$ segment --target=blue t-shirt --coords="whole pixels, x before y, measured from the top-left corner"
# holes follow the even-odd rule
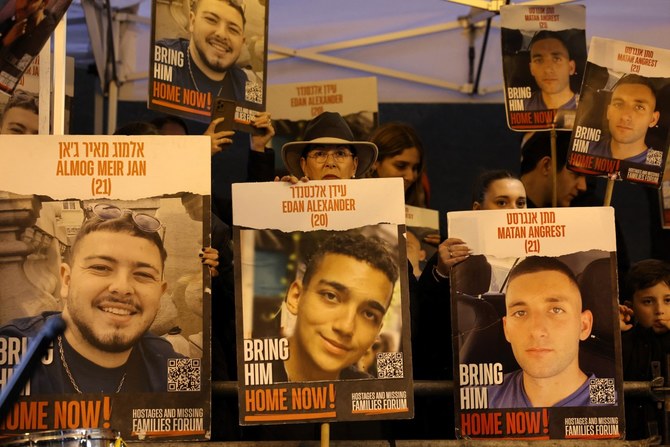
[[[590,146],[588,152],[591,155],[600,156],[598,157],[616,158],[612,155],[611,146],[611,138],[606,138],[595,143]],[[631,157],[624,159],[626,161],[637,163],[646,164],[650,164],[647,159],[650,151],[655,151],[651,148],[647,148],[647,149],[640,153]]]
[[[524,111],[530,111],[549,110],[543,99],[541,90],[536,90],[538,91],[533,92],[530,98],[524,100]],[[574,94],[572,98],[558,108],[559,109],[569,110],[573,110],[577,108],[579,96],[578,94]]]
[[[523,371],[520,369],[504,376],[503,384],[489,387],[488,390],[488,408],[528,408],[533,407],[525,391],[523,383]],[[553,407],[565,407],[588,406],[593,405],[590,400],[589,389],[590,381],[596,377],[591,373],[581,386],[574,392],[560,401],[553,405]]]

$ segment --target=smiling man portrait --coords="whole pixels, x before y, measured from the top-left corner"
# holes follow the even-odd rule
[[[119,208],[113,205],[100,203],[87,209],[88,216],[71,247],[69,259],[60,266],[61,285],[60,291],[64,304],[62,316],[67,325],[64,333],[54,340],[53,361],[49,363],[39,362],[30,378],[30,394],[101,393],[167,391],[167,363],[169,359],[182,358],[167,340],[148,332],[160,309],[160,299],[166,289],[163,273],[167,256],[161,236],[162,224],[153,216]],[[15,319],[0,328],[0,337],[34,337],[49,320],[62,314],[58,312],[45,312],[37,316]]]
[[[309,381],[370,378],[368,373],[357,369],[356,364],[377,339],[382,326],[383,319],[390,305],[395,283],[398,278],[398,267],[392,253],[381,238],[342,233],[328,237],[310,257],[303,277],[294,281],[289,288],[286,300],[287,310],[296,317],[292,335],[288,336],[289,356],[283,363],[277,364],[273,372],[276,381]]]
[[[178,61],[172,65],[171,84],[211,95],[211,100],[219,96],[233,100],[239,105],[255,107],[244,102],[254,102],[256,109],[259,102],[254,93],[263,84],[252,71],[241,68],[237,64],[246,42],[245,35],[246,20],[244,3],[240,0],[194,0],[189,16],[189,25],[190,39],[179,38],[158,40],[156,43],[158,55],[162,49],[172,55],[169,59]]]

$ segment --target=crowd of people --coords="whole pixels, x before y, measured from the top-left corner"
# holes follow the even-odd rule
[[[287,292],[287,307],[301,323],[289,341],[295,354],[278,373],[287,380],[318,380],[369,376],[374,369],[374,360],[362,361],[366,353],[383,346],[377,332],[399,271],[384,260],[385,250],[370,246],[371,240],[346,240],[324,246],[310,273],[293,282]],[[403,177],[406,204],[430,208],[430,185],[426,173],[426,156],[419,134],[408,124],[396,122],[380,124],[365,141],[356,140],[343,116],[327,111],[309,121],[300,140],[284,144],[281,155],[287,175],[279,176],[270,142],[275,133],[270,113],[262,112],[251,123],[259,131],[250,135],[247,181],[284,181],[292,183],[318,180],[391,177]],[[666,261],[650,259],[629,265],[624,253],[619,260],[621,330],[625,380],[649,380],[658,376],[667,377],[666,362],[670,324],[670,266]],[[549,132],[536,132],[523,140],[518,176],[504,170],[486,170],[473,181],[472,210],[515,209],[552,206],[554,202],[561,207],[573,206],[587,189],[586,178],[566,168],[570,132],[557,132],[555,161],[551,159]],[[444,348],[436,351],[434,341],[439,336],[447,338],[444,322],[451,320],[450,275],[455,266],[473,257],[466,240],[431,233],[420,242],[438,247],[418,279],[409,274],[411,320],[411,341],[415,380],[453,380],[453,353],[449,342],[441,344]],[[332,332],[344,332],[361,323],[349,322],[349,329],[335,317],[316,322],[309,315],[310,308],[316,305],[309,285],[335,272],[362,266],[377,283],[378,298],[366,308],[365,335],[357,334],[358,348],[344,364],[330,364],[327,355],[310,352],[310,332],[316,324],[333,326]],[[503,317],[504,335],[513,347],[529,338],[518,315],[543,314],[547,284],[565,289],[565,320],[550,323],[579,336],[566,338],[566,352],[574,353],[589,335],[594,320],[589,310],[582,310],[579,287],[568,267],[529,258],[514,267],[507,282],[507,315]],[[236,380],[234,281],[230,210],[212,208],[214,247],[205,247],[200,255],[213,277],[213,315],[224,315],[212,322],[213,379]],[[568,393],[547,392],[546,380],[523,357],[516,358],[521,368],[509,381],[509,385],[492,398],[492,405],[523,406],[582,405],[590,372],[582,370],[575,355],[565,357],[550,379],[570,383]],[[371,422],[373,430],[341,424],[343,438],[351,435],[396,438],[454,438],[453,406],[443,401],[416,396],[416,420],[390,424]],[[106,388],[141,389],[141,383],[126,377],[127,361],[141,362],[132,349],[137,343],[161,344],[146,336],[146,319],[132,340],[102,340],[92,344],[86,341],[86,334],[95,335],[97,328],[82,328],[76,324],[57,340],[61,346],[61,357],[85,360],[86,352],[107,349],[106,345],[115,343],[116,363],[95,366],[102,371],[111,370]],[[127,230],[92,230],[81,237],[71,254],[75,258],[91,248],[90,240],[97,238],[130,238],[151,248],[140,253],[152,258],[142,262],[144,284],[154,304],[165,288],[161,274],[164,261],[159,240],[140,231],[132,213],[124,213],[111,219],[125,222]],[[235,403],[214,399],[214,438],[224,440],[249,438],[270,432],[273,439],[292,438],[318,433],[313,427],[238,427]],[[37,101],[20,92],[8,104],[0,118],[0,133],[37,133]],[[657,434],[664,416],[652,400],[636,398],[627,403],[627,437],[642,438]],[[127,123],[116,130],[116,135],[189,135],[188,125],[179,118],[167,116],[148,122]],[[63,296],[85,296],[77,263],[62,270]],[[221,117],[207,126],[213,156],[230,145],[235,131],[215,131]],[[62,317],[75,324],[77,299],[71,299]],[[14,327],[26,334],[45,322],[29,320]],[[131,310],[111,299],[105,306],[115,309],[118,318]],[[316,376],[303,377],[306,364],[315,365]],[[122,268],[130,253],[123,251],[115,262]],[[70,373],[66,389],[90,386],[74,382]],[[360,285],[337,283],[355,295]],[[107,229],[106,217],[95,219],[94,223]],[[152,314],[152,305],[145,303],[136,307]],[[528,293],[538,297],[536,302],[518,297]],[[44,371],[44,388],[54,387]],[[376,258],[368,259],[361,253],[369,253]]]
[[[60,293],[65,303],[62,311],[18,319],[0,329],[0,336],[33,336],[60,315],[68,326],[55,340],[59,352],[50,366],[40,365],[31,382],[36,394],[163,391],[167,379],[159,367],[168,358],[182,358],[165,339],[149,333],[167,286],[163,276],[167,254],[163,245],[160,221],[148,215],[105,205],[93,207],[60,270]],[[276,381],[308,381],[371,378],[375,370],[375,354],[389,344],[379,333],[401,269],[381,240],[360,235],[340,234],[322,241],[305,266],[304,274],[291,280],[285,296],[286,309],[295,319],[295,329],[287,339],[291,357],[273,367]],[[584,294],[573,270],[554,258],[529,257],[506,270],[503,279],[490,270],[482,290],[505,293],[505,312],[499,337],[508,341],[519,369],[505,374],[502,386],[491,390],[489,408],[588,406],[588,382],[595,375],[579,362],[580,343],[590,337],[595,322],[592,311],[583,307]],[[356,139],[346,119],[336,112],[324,112],[308,122],[300,139],[284,144],[280,152],[284,166],[275,166],[275,152],[269,145],[276,132],[269,112],[258,112],[252,120],[245,181],[303,182],[325,180],[402,177],[406,205],[428,208],[432,205],[426,151],[418,132],[405,122],[380,123],[365,139]],[[261,81],[253,71],[237,66],[245,42],[245,8],[237,1],[198,0],[189,16],[190,38],[161,39],[155,45],[186,58],[175,72],[174,84],[201,92],[234,99],[238,104],[256,110]],[[480,264],[486,260],[472,252],[466,240],[434,233],[421,236],[417,243],[435,246],[435,253],[417,275],[408,274],[413,374],[415,380],[454,380],[454,356],[448,323],[452,321],[451,295],[458,266]],[[670,333],[670,263],[650,258],[630,265],[623,242],[618,244],[618,258],[621,344],[624,380],[649,380],[670,375],[667,358]],[[570,132],[558,131],[553,160],[549,132],[528,133],[521,144],[518,175],[502,169],[482,171],[473,182],[471,210],[486,210],[564,207],[587,204],[587,177],[566,168]],[[212,276],[212,379],[237,381],[235,280],[230,199],[213,196],[211,219],[212,244],[199,252],[200,261]],[[659,151],[645,144],[645,133],[659,121],[654,87],[631,75],[615,85],[607,111],[610,137],[589,148],[591,154],[643,163],[658,159]],[[559,34],[546,31],[535,34],[528,47],[529,69],[537,89],[524,102],[524,110],[575,109],[579,98],[569,82],[578,70],[570,46]],[[335,424],[333,438],[454,438],[454,406],[450,397],[415,396],[415,420]],[[236,401],[216,396],[213,400],[213,440],[290,439],[319,436],[316,424],[239,427]],[[0,115],[0,134],[38,134],[39,128],[38,97],[17,89]],[[627,437],[634,440],[659,434],[665,421],[664,411],[649,397],[626,400]],[[116,129],[114,135],[190,135],[188,123],[174,116],[162,116],[149,121],[128,122]],[[210,139],[212,157],[232,146],[235,130],[216,130],[225,118],[216,118],[203,131]],[[559,355],[548,362],[537,361],[535,338],[559,339]],[[25,31],[27,19],[17,20],[1,42],[4,47]],[[634,106],[636,115],[634,126],[616,126]],[[183,197],[184,209],[204,219],[202,210],[192,211],[190,197]],[[418,272],[418,258],[408,258],[407,272]],[[315,342],[316,334],[327,334],[327,349]],[[541,335],[528,322],[541,320]],[[32,2],[41,12],[47,2]]]

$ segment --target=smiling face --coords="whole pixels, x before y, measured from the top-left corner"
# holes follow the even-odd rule
[[[610,132],[614,141],[620,144],[639,144],[644,145],[644,139],[649,128],[655,126],[660,116],[659,112],[655,110],[656,100],[651,90],[648,86],[640,84],[622,84],[615,88],[607,109],[607,116]]]
[[[666,283],[661,281],[653,286],[634,292],[632,306],[635,317],[641,326],[647,328],[651,327],[654,332],[658,334],[666,333],[670,328],[670,288]]]
[[[149,328],[158,312],[160,299],[167,285],[162,281],[162,262],[158,247],[149,240],[124,233],[108,231],[96,231],[85,235],[75,245],[71,265],[63,264],[61,268],[61,294],[66,301],[63,316],[67,324],[65,335],[70,343],[79,351],[99,353],[120,353],[129,351]]]
[[[421,155],[419,151],[415,146],[404,150],[400,153],[396,155],[384,158],[380,161],[375,162],[373,167],[379,178],[396,177],[402,177],[404,181],[404,188],[406,192],[418,179],[420,175],[421,163]]]
[[[210,78],[212,73],[223,73],[236,63],[240,55],[245,40],[244,33],[244,21],[239,11],[224,0],[198,0],[196,8],[190,15],[190,28],[191,33],[190,52],[196,63]]]
[[[525,375],[535,379],[559,378],[579,371],[578,357],[580,340],[584,340],[590,335],[592,324],[592,316],[590,311],[581,311],[582,302],[579,289],[564,273],[556,271],[541,271],[521,274],[510,281],[506,294],[506,315],[503,319],[505,337],[511,345],[515,357]]]
[[[553,38],[539,40],[533,44],[530,50],[530,71],[540,89],[547,94],[559,94],[570,90],[569,79],[571,75],[575,73],[575,62],[571,60],[567,49],[560,40]]]
[[[308,151],[305,157],[300,157],[300,164],[305,176],[311,180],[324,180],[347,179],[354,178],[358,164],[358,159],[347,146],[327,145],[316,146]]]
[[[373,344],[382,326],[382,320],[389,305],[394,286],[384,272],[365,262],[344,254],[325,253],[306,285],[297,280],[291,285],[287,298],[287,307],[296,317],[295,329],[290,341],[290,355],[287,365],[290,380],[336,380],[343,369],[355,364]]]

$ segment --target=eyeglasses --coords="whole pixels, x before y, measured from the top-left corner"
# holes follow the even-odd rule
[[[103,220],[113,220],[121,217],[126,213],[131,214],[133,222],[138,229],[147,233],[154,233],[158,232],[162,229],[160,237],[163,239],[165,231],[165,226],[157,218],[145,213],[141,213],[128,209],[122,209],[113,205],[103,203],[99,203],[94,206],[86,209],[89,218],[93,215]]]
[[[313,159],[317,163],[322,164],[326,162],[329,156],[332,156],[335,162],[343,162],[354,155],[348,150],[342,149],[332,149],[330,150],[313,150],[308,153],[306,157]]]

